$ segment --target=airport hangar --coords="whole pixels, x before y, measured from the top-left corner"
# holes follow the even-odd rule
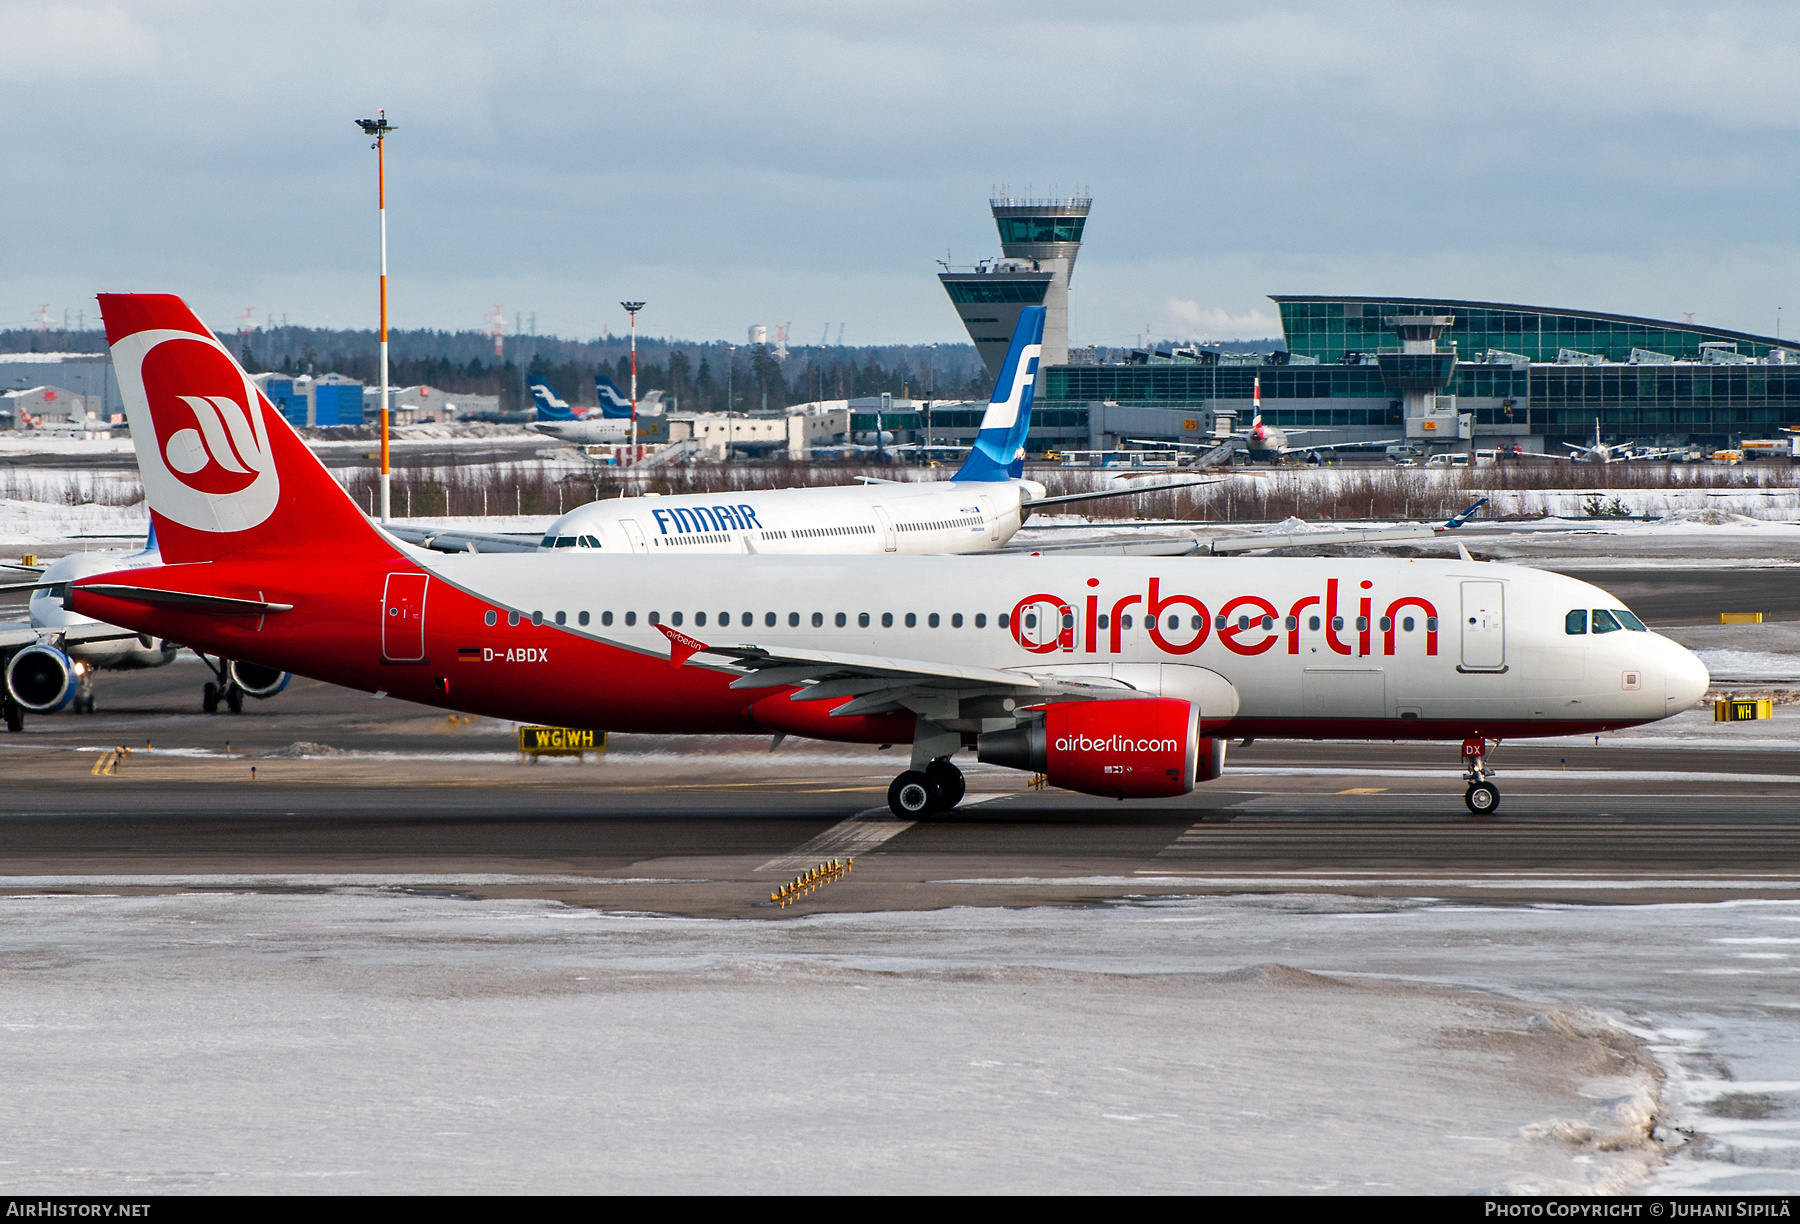
[[[1130,438],[1197,442],[1219,424],[1247,426],[1258,381],[1266,421],[1284,429],[1308,429],[1307,444],[1405,438],[1427,452],[1508,446],[1561,454],[1561,443],[1591,444],[1596,424],[1606,440],[1722,448],[1800,423],[1800,343],[1706,326],[1599,312],[1446,298],[1276,295],[1286,347],[1271,354],[1234,353],[1201,346],[1129,351],[1117,361],[1093,349],[1069,349],[1067,326],[1069,286],[1091,205],[1090,196],[1055,199],[994,198],[989,202],[1002,243],[1002,257],[938,276],[990,372],[997,374],[1019,313],[1028,304],[1047,307],[1043,362],[1033,414],[1031,451],[1111,448]],[[881,425],[915,440],[967,444],[976,434],[983,404],[883,414]],[[858,432],[876,428],[875,414],[859,413],[851,426]]]

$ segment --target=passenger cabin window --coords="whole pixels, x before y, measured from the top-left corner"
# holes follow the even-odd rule
[[[987,621],[986,615],[978,613],[974,619],[974,626],[977,628],[985,628]]]
[[[774,627],[777,623],[777,614],[772,611],[765,613],[765,627]]]
[[[1565,634],[1570,635],[1584,635],[1588,632],[1587,609],[1576,609],[1568,612],[1565,618]]]
[[[496,610],[490,609],[484,613],[484,624],[489,627],[494,627],[497,623],[497,614]]]
[[[590,622],[590,616],[589,612],[584,610],[578,614],[578,624],[582,627],[587,627]]]
[[[1594,609],[1592,613],[1592,629],[1595,634],[1602,634],[1621,630],[1623,626],[1617,621],[1611,612],[1603,609]]]
[[[635,625],[637,616],[636,611],[627,611],[624,615],[624,624],[629,627]]]
[[[881,626],[884,628],[889,628],[893,626],[893,615],[890,613],[883,613],[881,617]]]
[[[601,625],[610,627],[613,622],[613,613],[609,610],[601,613]]]
[[[554,619],[557,625],[561,626],[566,624],[566,613],[560,610],[555,613]]]
[[[798,627],[800,623],[800,614],[797,612],[790,612],[788,615],[788,623],[789,627]]]
[[[1005,629],[1009,627],[1010,621],[1010,613],[1000,613],[997,619],[998,627]]]
[[[1318,616],[1311,616],[1308,621],[1308,629],[1315,632],[1319,630],[1321,626],[1321,618]]]
[[[865,612],[858,614],[858,626],[864,628],[869,627],[871,622],[870,614]]]
[[[915,613],[906,613],[904,619],[905,627],[910,628],[916,627],[917,623],[917,618]]]

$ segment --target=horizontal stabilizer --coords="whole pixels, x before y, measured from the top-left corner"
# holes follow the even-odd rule
[[[288,604],[175,591],[157,588],[101,583],[79,583],[79,589],[85,593],[146,604],[170,606],[186,610],[218,615],[237,615],[255,616],[290,611],[294,605]]]

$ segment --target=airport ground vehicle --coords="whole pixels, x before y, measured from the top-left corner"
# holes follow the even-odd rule
[[[404,544],[370,523],[182,301],[167,295],[102,295],[101,306],[166,564],[74,581],[66,601],[77,612],[236,658],[451,709],[580,727],[659,733],[765,732],[840,741],[912,744],[911,766],[889,788],[890,807],[913,818],[956,806],[962,784],[952,756],[970,746],[983,761],[1044,773],[1058,787],[1119,799],[1177,796],[1222,772],[1226,737],[1443,739],[1463,745],[1471,811],[1493,812],[1500,797],[1484,762],[1488,743],[1504,738],[1607,729],[1661,719],[1698,701],[1709,677],[1693,654],[1643,627],[1600,588],[1555,574],[1473,561],[1096,557],[716,557],[701,567],[668,555],[436,554]],[[213,432],[193,401],[218,408]]]

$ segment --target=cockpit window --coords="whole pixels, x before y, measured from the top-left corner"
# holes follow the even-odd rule
[[[1637,631],[1647,631],[1646,627],[1641,620],[1628,610],[1620,609],[1613,609],[1613,614],[1628,630]]]
[[[1592,626],[1594,634],[1602,634],[1620,630],[1622,626],[1610,611],[1603,609],[1593,609],[1592,614]]]
[[[1588,614],[1586,609],[1576,609],[1568,612],[1565,618],[1565,633],[1569,635],[1585,635],[1588,630]]]

